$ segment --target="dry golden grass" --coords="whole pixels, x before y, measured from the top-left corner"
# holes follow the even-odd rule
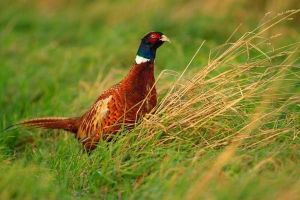
[[[195,157],[207,150],[226,146],[224,150],[216,159],[212,166],[196,183],[187,194],[186,199],[197,199],[205,189],[208,184],[234,156],[238,148],[256,148],[267,145],[273,141],[281,134],[299,134],[297,119],[292,113],[284,119],[280,119],[280,114],[287,110],[289,106],[294,105],[300,102],[299,95],[289,89],[299,77],[299,73],[293,72],[292,68],[300,68],[296,63],[299,56],[299,43],[292,44],[277,48],[269,44],[269,39],[263,37],[264,33],[277,24],[288,20],[300,10],[292,10],[279,14],[271,19],[266,21],[254,30],[245,34],[235,42],[229,41],[210,55],[210,61],[206,66],[200,67],[197,73],[189,74],[189,63],[186,68],[176,81],[166,87],[165,95],[161,101],[154,114],[148,116],[137,128],[140,132],[140,140],[148,140],[158,134],[164,134],[163,138],[154,145],[166,145],[170,141],[177,140],[183,143],[189,142],[198,147]],[[201,45],[190,62],[196,57],[202,45]],[[158,79],[163,78],[163,71]],[[234,62],[241,59],[243,62]],[[144,136],[147,131],[147,137]]]

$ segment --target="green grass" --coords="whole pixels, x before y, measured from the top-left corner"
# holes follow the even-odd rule
[[[72,135],[59,131],[17,129],[0,133],[0,199],[204,199],[298,199],[300,183],[300,145],[299,52],[295,53],[291,63],[286,70],[280,71],[284,66],[281,62],[297,48],[295,42],[299,42],[299,14],[295,15],[295,21],[289,21],[278,25],[264,33],[266,37],[283,32],[282,38],[267,40],[257,37],[248,42],[257,45],[270,56],[271,63],[255,48],[242,44],[229,55],[220,58],[220,63],[209,65],[231,46],[227,44],[218,50],[214,49],[225,43],[240,22],[244,23],[230,41],[236,41],[246,32],[257,27],[266,10],[255,9],[249,14],[249,5],[242,3],[230,5],[220,5],[225,11],[209,10],[208,3],[202,6],[192,1],[153,1],[146,3],[139,1],[79,1],[72,3],[65,1],[18,1],[0,1],[0,130],[23,119],[40,116],[75,116],[84,112],[103,90],[114,84],[125,75],[133,61],[140,37],[151,29],[164,32],[172,41],[171,45],[165,45],[159,50],[156,63],[156,77],[164,70],[172,70],[158,81],[160,108],[157,113],[132,131],[119,133],[112,142],[102,141],[91,155],[86,154]],[[184,75],[179,85],[174,83],[204,40],[204,44]],[[240,97],[239,89],[248,96],[219,114],[213,115]],[[248,138],[242,138],[240,143],[235,134],[243,131]],[[268,116],[246,128],[256,117]],[[295,45],[274,52],[270,51],[289,44]],[[245,88],[253,83],[261,83],[252,90]],[[206,69],[210,72],[202,80],[196,79],[204,74]],[[224,77],[212,78],[232,70]],[[175,92],[165,95],[173,85]],[[198,113],[197,119],[189,118]],[[240,50],[244,50],[243,54],[237,55]],[[187,92],[182,91],[191,87]]]

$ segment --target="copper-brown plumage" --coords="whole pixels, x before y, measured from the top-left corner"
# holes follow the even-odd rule
[[[94,149],[100,139],[115,133],[124,126],[129,128],[133,127],[136,122],[147,113],[151,112],[156,105],[157,101],[157,95],[155,86],[154,69],[154,62],[156,50],[161,44],[169,39],[159,32],[149,32],[142,40],[137,55],[136,62],[132,67],[126,77],[117,84],[102,93],[88,111],[79,117],[71,118],[39,118],[25,121],[21,123],[23,126],[37,127],[49,129],[62,129],[74,133],[77,139],[84,145],[85,149],[90,150]]]

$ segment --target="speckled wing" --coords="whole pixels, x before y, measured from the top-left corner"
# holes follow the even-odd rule
[[[77,137],[79,141],[83,143],[86,148],[93,148],[93,147],[99,140],[103,131],[104,122],[109,113],[109,110],[108,105],[112,98],[112,95],[102,99],[98,99],[92,107],[83,117],[82,122],[77,133]]]

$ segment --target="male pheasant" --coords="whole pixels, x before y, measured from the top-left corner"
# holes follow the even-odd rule
[[[166,41],[170,42],[168,38],[160,32],[150,32],[143,37],[136,55],[135,62],[126,77],[117,84],[102,93],[88,111],[83,114],[82,116],[70,118],[63,118],[55,117],[39,118],[28,120],[21,122],[20,125],[31,127],[36,127],[48,129],[62,129],[75,134],[75,136],[83,145],[86,150],[93,150],[101,138],[104,138],[115,133],[123,127],[131,128],[137,121],[147,113],[148,113],[157,105],[157,95],[155,86],[154,69],[154,62],[156,54],[156,50]]]

